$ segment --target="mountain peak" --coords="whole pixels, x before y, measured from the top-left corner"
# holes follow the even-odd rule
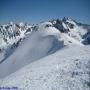
[[[50,22],[45,23],[45,22],[40,23],[36,25],[25,24],[22,22],[18,23],[20,24],[15,24],[12,22],[8,23],[10,24],[1,25],[0,28],[0,41],[1,45],[0,43],[0,49],[2,46],[5,47],[7,47],[9,45],[14,45],[12,44],[16,43],[22,38],[26,37],[27,32],[28,33],[31,33],[32,31],[36,31],[40,28],[42,28],[42,23],[44,23],[45,28],[44,26],[43,29],[46,28],[44,29],[56,28],[60,33],[64,33],[68,35],[70,38],[74,38],[74,39],[79,41],[81,43],[88,44],[90,43],[90,39],[89,34],[90,36],[89,31],[90,33],[90,27],[87,26],[89,25],[80,24],[79,26],[76,21],[70,18],[66,17],[65,16],[62,20],[58,19],[54,19],[49,21]],[[3,46],[3,42],[4,42],[4,46]],[[52,31],[53,33],[53,30]]]

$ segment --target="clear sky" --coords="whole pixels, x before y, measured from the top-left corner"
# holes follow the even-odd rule
[[[69,17],[74,19],[80,22],[86,23],[90,24],[90,0],[0,0],[0,21],[1,25],[3,23],[7,23],[11,21],[15,22],[19,22],[23,21],[24,22],[28,22],[37,23],[41,21],[44,21],[55,18],[60,18],[60,19],[64,17]]]

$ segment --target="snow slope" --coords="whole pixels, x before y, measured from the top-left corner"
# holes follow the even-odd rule
[[[0,86],[7,86],[11,87],[15,86],[16,87],[21,88],[21,90],[90,90],[90,46],[84,47],[74,45],[76,46],[72,46],[66,47],[53,54],[48,56],[44,58],[34,62],[23,68],[14,73],[9,76],[8,76],[0,81]]]
[[[64,44],[62,43],[64,42],[59,40],[61,39],[56,36],[60,35],[60,33],[57,29],[53,28],[51,28],[47,30],[48,29],[44,29],[42,31],[42,27],[43,28],[44,24],[41,26],[39,27],[41,27],[39,31],[34,32],[29,36],[28,37],[28,38],[23,41],[17,48],[12,55],[11,55],[0,64],[0,78],[3,77],[4,77],[14,72],[20,68],[32,62],[33,61],[37,60],[48,55],[53,53],[62,48],[63,48]]]
[[[9,29],[4,29],[9,25],[2,26],[0,28],[1,33],[0,34],[1,36],[3,33],[3,37],[0,38],[0,40],[1,40],[5,41],[0,43],[2,44],[6,43],[5,44],[6,46],[6,49],[4,45],[2,45],[1,48],[4,47],[4,48],[5,49],[0,51],[0,87],[17,87],[22,90],[90,90],[90,40],[90,29],[89,25],[80,24],[73,20],[68,18],[64,18],[61,20],[58,19],[56,20],[45,22],[43,22],[39,24],[31,26],[21,23],[18,25],[11,23],[9,26]],[[19,28],[17,29],[21,31],[20,36],[17,36],[15,32],[18,30],[15,28]],[[8,30],[11,30],[8,32],[14,32],[11,34],[6,34]],[[14,38],[7,38],[11,36]],[[19,37],[17,41],[16,38]]]

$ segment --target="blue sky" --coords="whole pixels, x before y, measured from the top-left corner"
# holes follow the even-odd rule
[[[90,0],[0,0],[0,21],[1,25],[3,23],[7,23],[11,21],[15,22],[19,22],[23,21],[24,22],[28,22],[37,23],[41,21],[44,21],[55,18],[60,18],[60,19],[64,17],[69,17],[74,19],[80,22],[86,23],[90,24]]]

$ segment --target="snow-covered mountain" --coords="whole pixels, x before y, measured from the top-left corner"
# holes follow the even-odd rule
[[[50,21],[52,22],[54,27],[55,27],[61,32],[66,34],[71,38],[80,42],[81,43],[83,43],[85,45],[90,44],[90,25],[84,24],[79,23],[74,20],[73,20],[69,18],[65,18],[65,16],[62,20],[56,19],[58,20],[54,20]],[[72,42],[71,40],[70,42]]]
[[[84,44],[90,44],[90,25],[78,23],[74,20],[67,18],[64,17],[62,20],[58,19],[56,19],[48,21],[48,23],[46,23],[45,27],[43,27],[48,29],[50,27],[58,29],[61,33],[64,33],[68,35],[68,36],[73,38]],[[27,33],[31,33],[33,29],[34,30],[37,31],[39,29],[40,25],[44,23],[43,21],[42,23],[35,25],[25,24],[21,22],[22,23],[16,24],[12,23],[14,22],[9,22],[11,23],[4,25],[0,25],[0,49],[2,49],[8,46],[15,44],[26,36]]]
[[[67,18],[64,17],[63,19],[54,19],[46,22],[42,22],[38,24],[34,25],[27,24],[21,23],[17,24],[11,23],[5,25],[1,25],[0,28],[0,78],[1,78],[0,82],[0,86],[2,87],[4,86],[11,87],[15,86],[24,90],[89,90],[90,88],[90,44],[90,25],[79,23],[74,20]]]
[[[13,22],[8,23],[10,24],[2,25],[0,27],[0,49],[2,49],[8,46],[15,44],[20,40],[25,37],[25,34],[32,31],[32,26],[27,24],[22,23],[22,22],[18,24],[14,24]]]
[[[16,24],[12,22],[8,23],[10,24],[0,25],[0,55],[3,57],[1,58],[0,59],[1,62],[0,63],[4,60],[4,57],[6,59],[9,55],[13,53],[13,52],[24,38],[28,36],[27,35],[31,33],[32,31],[32,27],[34,26],[31,25],[22,23],[22,22],[18,24]]]
[[[48,23],[46,23],[45,27],[43,27],[44,29],[53,28],[53,27],[57,29],[59,31],[60,31],[61,34],[66,34],[68,37],[69,39],[69,37],[75,40],[80,42],[81,43],[86,44],[84,45],[90,44],[90,25],[78,23],[74,20],[67,18],[64,17],[62,20],[58,19],[56,19],[48,21]],[[44,24],[46,22],[43,22],[39,24],[35,25],[25,24],[21,22],[22,23],[16,24],[12,22],[8,23],[10,24],[2,25],[0,25],[0,51],[1,51],[6,48],[12,46],[16,44],[17,45],[21,40],[27,36],[27,34],[31,33],[33,31],[37,31],[40,27],[41,29],[40,25]],[[69,41],[69,43],[71,42],[72,44],[72,41]]]

